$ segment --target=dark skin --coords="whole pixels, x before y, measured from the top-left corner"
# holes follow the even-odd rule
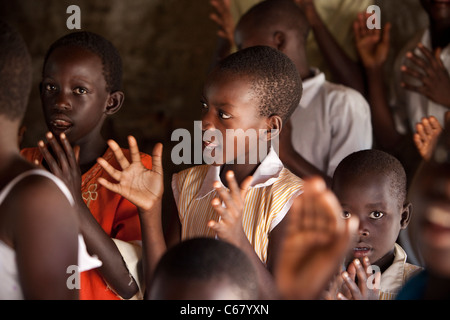
[[[106,281],[119,296],[126,299],[130,298],[139,290],[134,278],[130,283],[130,276],[119,251],[113,241],[97,222],[85,204],[81,192],[81,176],[91,168],[96,162],[97,158],[103,155],[107,148],[106,142],[101,135],[101,128],[106,117],[118,111],[123,103],[124,95],[121,91],[108,92],[101,59],[91,52],[77,47],[63,47],[55,50],[50,56],[44,68],[43,79],[41,86],[41,97],[46,123],[51,132],[47,133],[48,146],[41,140],[38,145],[51,172],[64,180],[71,190],[75,198],[83,236],[89,253],[97,255],[103,263],[99,270]]]
[[[433,153],[431,160],[423,163],[423,165],[418,172],[410,191],[415,211],[409,232],[414,245],[418,245],[418,249],[421,253],[428,270],[428,277],[423,299],[447,299],[450,295],[450,226],[448,223],[448,217],[450,214],[450,177],[450,167],[448,163],[437,161],[436,153]],[[445,129],[439,142],[437,150],[448,150],[449,132]]]
[[[350,59],[334,38],[318,14],[315,7],[313,0],[293,0],[304,12],[314,34],[316,40],[333,74],[339,82],[355,89],[364,94],[365,90],[363,79],[363,70],[361,65]],[[211,0],[209,4],[214,8],[214,12],[210,14],[210,19],[216,23],[219,28],[217,34],[219,38],[214,64],[231,53],[231,50],[235,44],[234,23],[231,13],[231,9],[230,0]]]
[[[151,275],[158,261],[169,245],[181,241],[181,225],[177,216],[174,223],[176,226],[169,229],[172,233],[165,242],[161,224],[161,199],[163,191],[163,184],[161,160],[162,146],[157,144],[153,154],[154,160],[152,170],[146,169],[142,164],[140,158],[135,157],[131,163],[127,161],[122,162],[122,171],[115,170],[102,159],[98,160],[105,170],[119,183],[115,184],[109,183],[103,179],[99,179],[99,183],[111,190],[119,193],[139,208],[143,235],[144,256],[147,288],[151,288]],[[256,270],[261,287],[261,299],[278,298],[278,292],[271,272],[281,240],[285,219],[269,234],[267,269],[263,264],[246,238],[242,226],[242,212],[244,195],[251,181],[248,175],[255,171],[260,162],[253,164],[226,164],[222,171],[223,183],[230,188],[230,192],[216,185],[220,200],[214,198],[212,205],[222,217],[221,223],[210,222],[209,227],[216,231],[220,238],[231,242],[248,254]],[[265,117],[261,116],[258,108],[259,102],[251,89],[251,84],[246,77],[231,76],[227,74],[213,74],[205,84],[202,120],[203,130],[219,130],[226,139],[225,129],[252,129],[259,133],[260,143],[266,143],[277,136],[272,135],[271,130],[281,130],[282,122],[280,116]],[[109,141],[110,146],[115,152],[117,158],[123,158],[119,147],[115,142]],[[129,142],[131,151],[138,152],[136,140],[130,137]],[[251,152],[255,152],[253,145],[248,145],[243,154],[248,156]],[[235,157],[242,154],[233,140],[231,144],[235,152]],[[215,166],[234,159],[220,158]],[[222,209],[217,205],[217,201],[224,201],[226,208]],[[211,147],[215,141],[205,142],[204,147]],[[217,145],[217,149],[225,147]],[[146,292],[147,299],[150,293]],[[223,145],[227,145],[225,140]]]
[[[11,190],[9,195],[0,206],[0,240],[10,247],[15,251],[21,288],[25,299],[78,299],[79,293],[76,289],[72,290],[68,289],[66,282],[69,276],[66,272],[68,266],[78,264],[78,221],[76,213],[66,198],[57,186],[47,178],[39,176],[31,176],[24,179]],[[0,127],[2,132],[0,136],[0,189],[21,173],[36,168],[21,157],[17,143],[17,133],[19,129],[20,120],[11,121],[0,114]]]
[[[267,26],[267,28],[254,28],[251,19],[247,20],[241,20],[235,30],[235,41],[239,49],[243,49],[257,45],[263,45],[272,47],[286,54],[295,64],[302,80],[306,80],[312,76],[309,65],[306,58],[305,39],[300,36],[300,33],[293,30],[288,30],[281,22],[279,25]],[[294,150],[291,141],[290,121],[286,123],[286,130],[283,130],[280,135],[280,158],[283,162],[293,173],[302,178],[317,176],[321,176],[329,185],[332,179],[310,163]]]
[[[392,177],[381,176],[372,172],[361,176],[348,178],[339,176],[335,178],[333,185],[333,189],[341,204],[344,211],[344,217],[348,218],[355,215],[359,218],[360,223],[354,248],[358,248],[359,250],[352,249],[348,257],[348,262],[352,262],[354,258],[362,259],[367,257],[384,272],[392,263],[394,256],[394,245],[401,229],[405,229],[409,223],[410,215],[411,205],[398,199],[396,192],[392,192],[391,181]]]
[[[399,133],[396,129],[394,120],[388,103],[387,92],[383,78],[383,68],[387,58],[390,46],[390,24],[386,24],[383,30],[368,30],[365,26],[364,14],[360,14],[354,25],[354,30],[357,48],[366,72],[368,87],[368,98],[371,108],[375,138],[380,147],[389,152],[395,152],[397,147],[405,141],[409,141],[410,137]],[[405,81],[401,85],[405,88],[423,95],[435,102],[447,106],[449,102],[447,93],[450,86],[450,78],[440,59],[440,50],[450,43],[450,3],[442,3],[432,0],[421,0],[422,5],[429,16],[432,47],[432,52],[419,43],[417,47],[423,56],[419,56],[414,52],[408,52],[407,57],[414,67],[402,66],[402,72],[422,82],[421,86],[413,85]]]

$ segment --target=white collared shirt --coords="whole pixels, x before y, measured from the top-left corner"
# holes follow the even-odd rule
[[[291,116],[292,130],[291,140],[295,151],[320,170],[332,177],[337,166],[345,157],[354,152],[362,150],[371,149],[373,141],[370,107],[364,97],[357,91],[347,87],[326,81],[325,75],[317,69],[312,69],[314,77],[308,79],[303,82],[303,93],[300,104]]]

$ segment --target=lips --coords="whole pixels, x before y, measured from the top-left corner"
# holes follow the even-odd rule
[[[203,145],[206,151],[207,150],[213,150],[218,147],[218,144],[215,144],[210,141],[203,141]]]
[[[52,127],[53,128],[58,130],[63,131],[67,130],[73,126],[73,124],[70,119],[62,115],[58,115],[51,118],[50,124]]]
[[[372,248],[369,246],[365,244],[358,244],[358,246],[354,247],[353,250],[353,254],[355,258],[361,258],[367,256],[372,252]]]

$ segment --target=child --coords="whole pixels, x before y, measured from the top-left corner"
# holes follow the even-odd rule
[[[347,265],[355,259],[359,260],[355,264],[357,269],[363,265],[367,266],[367,261],[362,261],[368,259],[381,270],[381,284],[379,299],[393,299],[405,283],[420,267],[406,263],[406,252],[396,243],[400,230],[405,229],[410,221],[411,204],[406,202],[406,174],[400,162],[392,156],[384,152],[376,150],[366,150],[351,154],[340,163],[334,174],[332,188],[340,202],[343,209],[343,218],[357,216],[360,222],[356,241],[347,258]],[[344,281],[349,282],[348,274],[344,273]]]
[[[413,38],[410,42],[400,53],[395,64],[393,91],[393,98],[388,100],[388,94],[384,84],[383,69],[388,57],[390,46],[390,25],[386,25],[384,30],[373,29],[369,30],[366,26],[364,14],[360,14],[354,25],[356,45],[365,70],[368,86],[368,97],[371,108],[375,140],[378,147],[396,156],[403,164],[408,174],[408,178],[412,178],[421,159],[412,143],[412,137],[417,125],[425,117],[434,116],[443,127],[445,114],[448,109],[447,93],[450,87],[450,77],[448,71],[450,67],[449,61],[450,26],[448,22],[449,3],[426,0],[420,0],[429,17],[431,28],[420,34],[421,38]]]
[[[346,220],[342,219],[342,209],[335,195],[327,188],[324,180],[318,177],[314,177],[304,181],[304,192],[301,197],[297,197],[292,205],[283,242],[275,268],[277,283],[284,299],[308,300],[321,298],[324,291],[339,269],[352,243],[352,239],[356,233],[359,222],[356,216]]]
[[[209,238],[196,238],[184,241],[169,249],[161,259],[156,268],[150,290],[150,299],[155,300],[254,300],[258,298],[257,278],[252,264],[248,257],[239,249],[227,242]]]
[[[284,123],[298,104],[301,94],[301,80],[293,63],[283,53],[269,47],[257,46],[236,53],[221,61],[208,78],[204,87],[202,107],[202,119],[204,154],[212,155],[212,164],[193,167],[174,175],[172,185],[178,212],[176,227],[168,238],[175,242],[196,237],[218,237],[234,244],[250,257],[258,276],[261,298],[272,298],[277,294],[270,271],[277,255],[279,238],[282,234],[285,216],[288,212],[294,198],[302,192],[302,180],[285,169],[273,148],[266,148],[266,153],[257,152],[276,138]],[[159,259],[166,249],[166,243],[162,235],[160,205],[162,168],[158,165],[154,171],[145,169],[136,156],[131,163],[123,162],[122,171],[114,170],[102,160],[98,161],[119,184],[109,183],[103,179],[99,180],[104,186],[125,196],[139,207],[143,232],[144,253],[148,260],[145,271],[151,273]],[[245,136],[238,136],[240,131],[254,132],[257,140],[252,143]],[[119,158],[123,156],[115,142],[108,143]],[[138,152],[135,139],[129,138],[130,148],[134,154]],[[219,132],[224,140],[210,138],[206,135]],[[161,146],[157,146],[154,153],[160,163]],[[232,199],[239,199],[243,192],[246,199],[235,205]],[[245,138],[245,147],[238,148],[238,142]],[[227,130],[234,131],[235,135],[227,136]],[[251,155],[259,155],[253,163]],[[226,192],[225,187],[229,187],[232,193]],[[252,183],[247,177],[253,177]],[[242,190],[240,194],[238,183]]]
[[[245,48],[255,45],[267,45],[279,50],[287,55],[295,64],[303,81],[303,93],[301,102],[292,115],[290,121],[289,129],[283,131],[280,146],[280,158],[293,173],[302,178],[314,175],[320,175],[329,181],[337,165],[344,157],[353,152],[372,148],[372,132],[369,106],[363,96],[355,90],[326,81],[324,74],[308,64],[306,53],[306,40],[309,33],[309,25],[305,16],[292,0],[270,0],[264,1],[253,7],[243,16],[236,27],[235,40],[238,48]]]
[[[400,300],[416,300],[420,299],[431,300],[448,300],[450,296],[450,216],[449,205],[450,201],[449,188],[450,167],[449,162],[450,131],[447,126],[442,132],[430,160],[425,162],[417,174],[410,190],[410,194],[415,210],[415,217],[411,223],[416,233],[416,240],[419,245],[419,250],[425,263],[425,270],[414,277],[407,283],[396,298]]]
[[[0,21],[0,115],[0,227],[0,299],[14,300],[19,299],[77,299],[79,295],[76,285],[79,281],[78,272],[99,266],[100,262],[96,259],[90,258],[84,248],[83,238],[79,236],[79,226],[70,192],[63,182],[49,173],[34,166],[20,156],[17,138],[21,122],[25,112],[31,87],[31,59],[23,39],[17,31],[4,22]],[[79,269],[68,269],[79,265]],[[70,288],[69,284],[75,287]]]
[[[372,0],[292,0],[303,10],[313,31],[308,37],[306,46],[308,61],[325,73],[327,79],[331,78],[340,83],[355,89],[363,93],[364,89],[363,74],[362,69],[357,62],[358,57],[354,45],[354,39],[349,31],[357,13],[364,10],[375,2]],[[219,27],[218,33],[219,41],[214,63],[230,54],[234,44],[234,23],[238,21],[241,16],[262,0],[210,0],[210,4],[214,8],[214,12],[210,14],[210,19],[214,21]]]
[[[117,169],[119,165],[101,134],[101,129],[106,117],[116,113],[122,106],[124,95],[121,90],[122,74],[122,65],[120,56],[115,47],[108,41],[99,35],[88,32],[75,32],[62,37],[53,44],[48,51],[44,62],[41,86],[41,97],[46,123],[50,132],[47,136],[54,154],[53,156],[41,140],[38,148],[23,149],[22,153],[28,160],[43,164],[49,168],[69,185],[74,195],[78,208],[82,231],[89,252],[98,256],[103,262],[103,266],[98,270],[81,274],[81,299],[128,299],[138,293],[138,279],[130,274],[132,268],[124,260],[119,250],[129,242],[142,239],[137,208],[125,199],[98,184],[98,179],[106,174],[96,162],[97,158],[101,156]],[[57,138],[63,144],[68,141],[76,150],[66,155],[58,145]],[[144,165],[150,166],[151,158],[147,155],[141,154]],[[129,152],[125,150],[125,155],[129,158]]]

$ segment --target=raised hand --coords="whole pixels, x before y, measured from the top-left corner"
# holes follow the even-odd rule
[[[390,48],[390,33],[391,25],[389,22],[384,26],[383,31],[379,29],[368,29],[366,23],[368,16],[366,13],[359,13],[358,16],[353,25],[353,30],[355,35],[356,47],[362,62],[365,68],[377,68],[382,66],[386,62]]]
[[[431,157],[433,150],[439,136],[442,131],[442,128],[439,122],[434,116],[429,116],[431,117],[423,118],[421,122],[416,125],[416,132],[414,135],[413,139],[416,146],[423,159],[428,161]]]
[[[239,186],[232,171],[226,173],[226,178],[230,189],[229,191],[222,187],[220,183],[216,182],[214,186],[220,197],[213,199],[212,204],[214,209],[220,216],[220,221],[209,221],[208,226],[213,230],[214,230],[219,238],[234,244],[239,247],[245,242],[248,242],[242,224],[242,219],[244,207],[244,199],[253,177],[248,177],[242,182],[241,186]],[[223,200],[225,207],[221,206]]]
[[[234,23],[233,18],[231,13],[231,9],[230,0],[211,0],[210,3],[215,10],[216,11],[210,14],[210,19],[218,25],[219,29],[217,35],[227,41],[231,49],[234,45]]]
[[[118,144],[114,140],[109,140],[108,143],[123,171],[117,170],[110,165],[107,161],[102,158],[96,160],[103,168],[117,183],[111,182],[103,178],[99,178],[98,182],[106,188],[121,195],[142,210],[148,211],[153,207],[155,203],[161,200],[164,189],[162,161],[162,155],[163,145],[159,143],[155,145],[152,155],[152,169],[146,168],[142,163],[137,143],[135,137],[129,136],[128,140],[131,157],[131,163],[126,158]]]
[[[365,257],[362,262],[358,259],[356,259],[349,265],[348,270],[341,273],[342,278],[346,287],[345,293],[338,293],[337,298],[340,300],[379,300],[379,295],[381,279],[381,272],[377,271],[373,274],[369,259]],[[358,285],[355,280],[357,278]]]
[[[59,142],[50,131],[46,135],[48,142],[47,146],[42,140],[38,142],[38,147],[48,165],[50,171],[56,176],[65,182],[65,183],[71,192],[75,200],[78,205],[84,204],[81,192],[81,174],[78,160],[80,148],[78,146],[72,147],[65,134],[61,133]],[[49,150],[49,146],[50,146],[56,159]]]
[[[410,76],[420,81],[423,85],[413,85],[406,82],[401,83],[402,87],[425,96],[429,99],[450,109],[450,98],[448,93],[450,89],[450,76],[440,57],[442,49],[437,48],[434,53],[427,48],[421,43],[416,46],[422,54],[422,57],[413,51],[406,54],[407,59],[412,63],[414,67],[409,67],[405,65],[401,66],[401,71]]]
[[[339,271],[339,266],[343,261],[350,246],[352,237],[356,232],[359,223],[357,217],[345,221],[342,217],[342,209],[335,195],[327,188],[322,178],[314,177],[304,181],[304,193],[296,198],[287,217],[289,222],[285,231],[285,236],[275,270],[275,276],[281,292],[286,299],[317,299],[321,296],[332,279]]]

